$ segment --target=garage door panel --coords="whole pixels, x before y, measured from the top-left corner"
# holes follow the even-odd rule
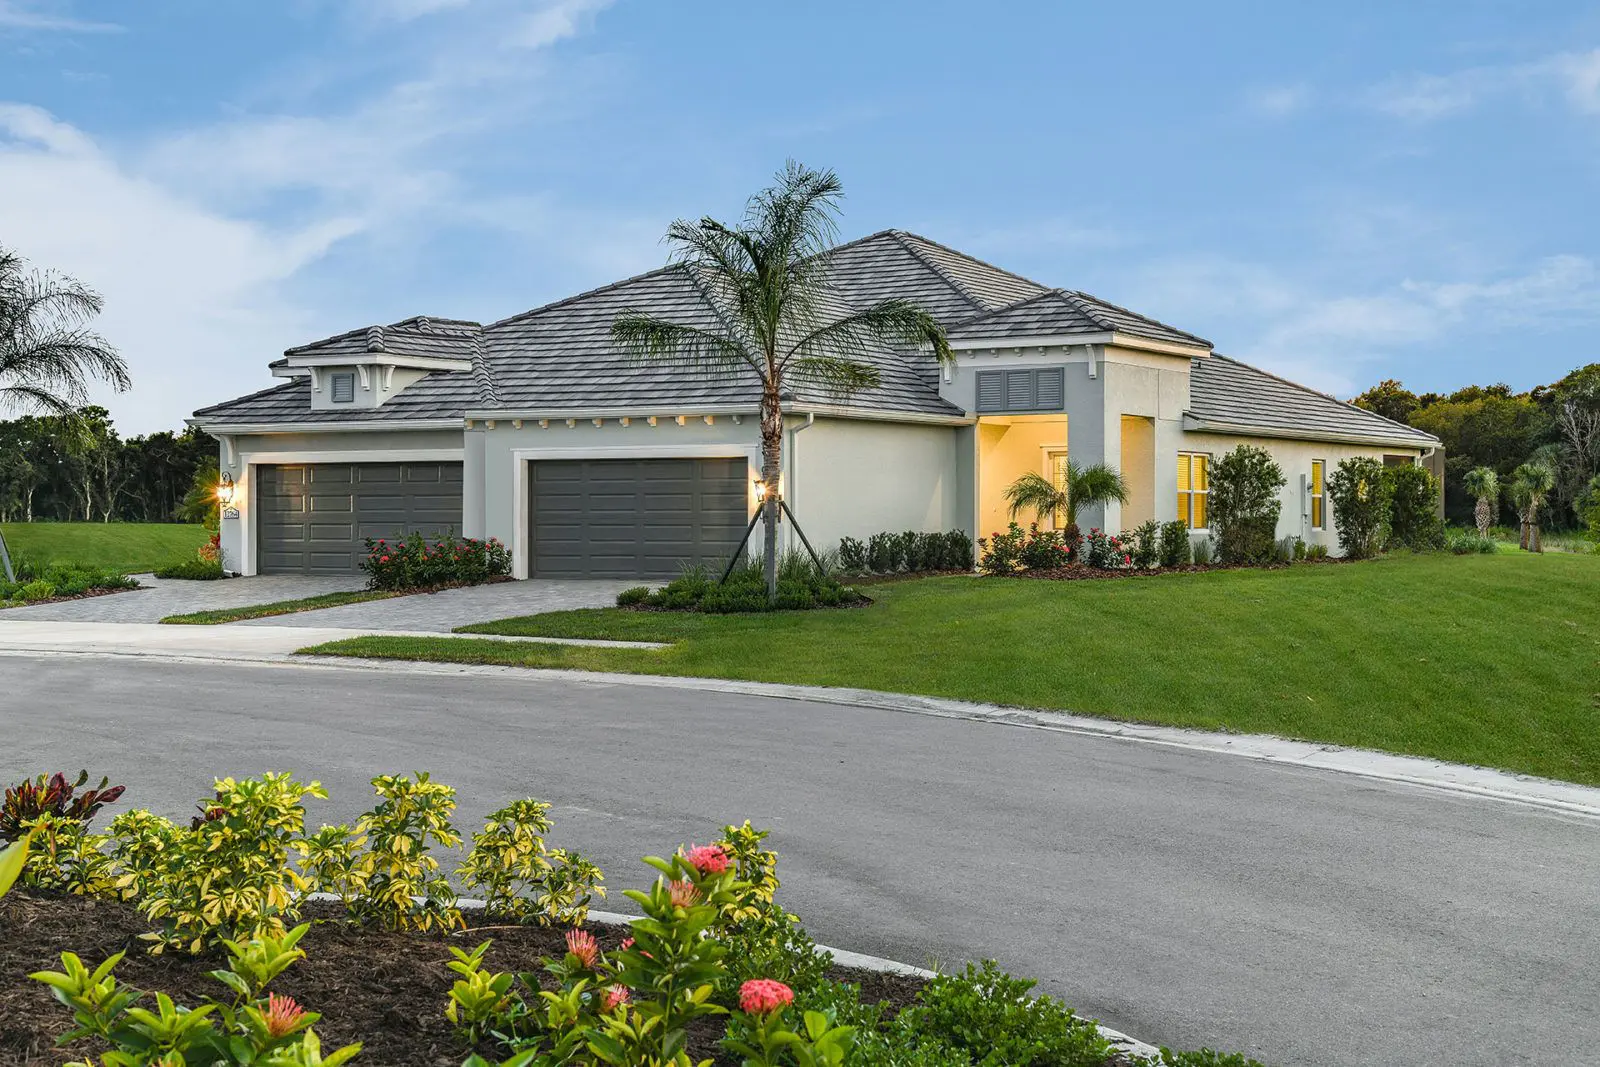
[[[747,521],[744,459],[532,460],[529,481],[530,570],[535,577],[661,578],[675,576],[684,563],[722,564],[737,545]]]
[[[365,555],[364,539],[394,538],[403,533],[420,532],[433,536],[459,530],[462,518],[461,463],[422,464],[321,464],[301,466],[265,466],[258,468],[256,499],[259,572],[263,573],[356,574]]]

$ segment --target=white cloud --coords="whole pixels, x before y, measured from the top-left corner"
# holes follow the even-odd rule
[[[1600,113],[1600,48],[1583,52],[1563,52],[1529,62],[1470,68],[1446,74],[1422,74],[1390,81],[1368,93],[1368,102],[1379,111],[1407,120],[1429,121],[1468,111],[1489,101],[1518,93],[1536,99],[1558,93],[1573,109],[1586,114]]]
[[[1258,88],[1250,91],[1245,95],[1245,107],[1248,112],[1262,117],[1275,119],[1284,118],[1304,110],[1310,104],[1312,97],[1309,87],[1301,84]]]
[[[1600,48],[1584,53],[1571,53],[1558,56],[1548,61],[1548,69],[1564,83],[1566,95],[1570,103],[1580,111],[1591,114],[1600,112]]]
[[[122,27],[112,23],[81,19],[59,13],[62,5],[45,2],[29,2],[25,0],[0,0],[0,29],[67,32],[118,32]]]

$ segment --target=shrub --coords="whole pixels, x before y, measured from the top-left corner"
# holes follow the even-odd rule
[[[1021,568],[1021,556],[1025,535],[1020,526],[1013,520],[1005,533],[995,532],[988,538],[980,538],[978,542],[979,552],[979,570],[986,575],[1006,575],[1014,573]]]
[[[1238,1053],[1225,1054],[1206,1048],[1192,1051],[1176,1052],[1163,1046],[1160,1050],[1160,1060],[1152,1063],[1151,1067],[1265,1067],[1260,1062]]]
[[[1293,539],[1293,559],[1296,561],[1304,561],[1307,557],[1307,544],[1303,538],[1296,535]]]
[[[647,600],[651,591],[648,586],[636,586],[622,591],[617,595],[616,602],[617,606],[624,607],[642,604]]]
[[[1445,547],[1444,521],[1438,515],[1439,482],[1429,470],[1416,464],[1387,468],[1391,496],[1389,520],[1390,542],[1417,550],[1429,550]]]
[[[1152,569],[1161,563],[1161,526],[1156,520],[1152,519],[1141,524],[1130,534],[1124,533],[1123,542],[1130,545],[1130,551],[1133,566],[1142,569]]]
[[[1165,523],[1161,526],[1159,554],[1161,567],[1175,567],[1184,566],[1190,563],[1192,554],[1189,529],[1184,522],[1178,520]]]
[[[119,819],[112,828],[139,831],[138,836],[121,842],[120,849],[134,869],[123,874],[123,884],[138,888],[140,910],[162,926],[161,933],[141,935],[155,942],[153,952],[174,945],[195,953],[219,939],[241,940],[282,935],[287,920],[298,916],[297,894],[306,888],[306,881],[289,866],[289,857],[304,829],[305,797],[327,798],[319,782],[301,783],[288,774],[268,772],[259,778],[217,779],[214,797],[200,804],[200,812],[186,831],[149,814],[136,825]]]
[[[1329,558],[1329,550],[1327,545],[1320,543],[1307,544],[1305,558],[1310,561],[1323,561]]]
[[[1457,555],[1480,553],[1493,555],[1497,550],[1497,543],[1494,538],[1479,535],[1476,530],[1465,530],[1452,528],[1445,531],[1443,536],[1445,549]]]
[[[1274,559],[1276,529],[1281,510],[1279,492],[1286,483],[1282,470],[1264,448],[1241,444],[1212,463],[1209,480],[1208,521],[1216,541],[1216,555],[1221,563],[1263,563]]]
[[[955,570],[971,570],[973,563],[973,541],[964,531],[953,530],[945,532],[927,532],[879,533],[870,536],[866,542],[848,537],[841,539],[837,554],[839,567],[845,574],[889,574],[926,571]]]
[[[49,776],[43,774],[6,789],[0,805],[0,841],[14,841],[24,834],[26,824],[43,816],[75,821],[86,825],[107,804],[116,802],[125,792],[125,786],[109,786],[109,778],[103,777],[98,785],[89,789],[83,789],[89,779],[88,771],[82,770],[75,781],[69,781],[61,771]]]
[[[1024,570],[1046,569],[1063,566],[1068,562],[1068,551],[1061,534],[1052,530],[1039,531],[1036,524],[1030,524],[1029,530],[1020,547],[1019,562]]]
[[[337,1067],[353,1058],[361,1046],[355,1043],[324,1055],[312,1026],[321,1016],[304,1010],[290,998],[267,993],[267,985],[305,953],[295,945],[310,927],[307,923],[282,935],[228,943],[230,967],[210,974],[234,993],[226,1002],[210,998],[194,1009],[179,1007],[164,993],[154,994],[155,1012],[136,1006],[150,995],[130,987],[120,987],[111,972],[125,955],[119,952],[91,971],[73,952],[63,952],[61,972],[39,971],[29,977],[50,986],[55,998],[73,1011],[76,1028],[60,1038],[62,1043],[93,1037],[112,1047],[100,1062],[121,1067],[193,1064],[255,1064],[285,1067]]]
[[[764,571],[760,561],[754,559],[732,569],[726,580],[718,583],[702,565],[686,566],[676,579],[636,602],[641,606],[672,610],[696,610],[706,613],[762,612],[770,610],[801,610],[855,603],[861,599],[857,593],[818,569],[813,561],[796,553],[788,553],[779,561],[777,601],[768,603]]]
[[[137,588],[138,582],[118,571],[67,562],[54,562],[40,565],[26,558],[13,559],[16,582],[8,582],[0,577],[0,600],[32,602],[58,597],[74,597],[94,592]]]
[[[1080,550],[1083,560],[1088,566],[1100,569],[1113,569],[1131,566],[1132,560],[1128,547],[1119,537],[1107,534],[1094,527],[1084,538]]]
[[[223,578],[223,571],[219,562],[196,559],[176,564],[155,570],[154,577],[162,579],[195,580],[215,580]]]
[[[1326,483],[1327,495],[1333,507],[1333,516],[1340,545],[1347,557],[1355,559],[1367,558],[1377,553],[1386,539],[1390,512],[1391,482],[1381,461],[1368,457],[1353,457],[1341,461]]]
[[[366,850],[357,858],[353,868],[361,891],[351,901],[351,913],[359,920],[373,922],[389,930],[427,930],[463,926],[456,899],[431,852],[431,844],[454,849],[461,841],[450,820],[455,807],[455,789],[432,781],[428,772],[418,772],[415,778],[382,774],[371,781],[381,801],[357,820],[356,833],[366,839]]]
[[[863,542],[848,536],[841,539],[838,551],[839,563],[840,567],[845,573],[852,574],[864,573],[867,568],[867,547]]]
[[[1297,558],[1297,552],[1303,552],[1301,538],[1291,535],[1274,541],[1272,557],[1273,562],[1284,564],[1292,562]]]
[[[1035,982],[1008,976],[990,959],[980,966],[969,963],[961,974],[935,976],[920,993],[916,1005],[903,1011],[897,1022],[899,1028],[947,1043],[968,1053],[974,1063],[988,1067],[1046,1067],[1099,1067],[1110,1055],[1110,1046],[1092,1023],[1077,1019],[1073,1011],[1051,997],[1030,997]]]
[[[464,886],[485,888],[486,907],[490,913],[544,926],[555,925],[579,926],[585,922],[592,897],[605,895],[600,869],[576,852],[546,848],[543,835],[550,831],[549,805],[530,798],[517,801],[491,814],[483,830],[474,834],[472,851],[457,872]]]
[[[1213,545],[1209,537],[1192,543],[1191,555],[1194,564],[1200,566],[1209,566],[1213,561]]]
[[[22,883],[31,889],[85,896],[116,898],[120,895],[116,868],[111,858],[101,851],[107,837],[88,833],[85,822],[45,813],[28,823],[29,853],[22,875]]]
[[[365,542],[367,554],[359,566],[368,576],[368,587],[377,590],[415,589],[454,584],[480,584],[493,578],[509,576],[511,570],[510,553],[498,539],[457,538],[453,534],[431,537],[420,533],[404,534],[394,540],[367,538]]]

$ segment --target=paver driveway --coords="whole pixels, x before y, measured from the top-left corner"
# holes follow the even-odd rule
[[[135,623],[151,623],[169,615],[263,603],[362,588],[365,579],[361,576],[337,577],[268,576],[210,581],[163,580],[140,574],[142,589],[83,599],[0,611],[0,620]]]
[[[234,625],[323,626],[373,631],[449,631],[458,626],[508,617],[584,607],[614,606],[616,593],[638,582],[618,581],[532,579],[405,596],[241,622]]]

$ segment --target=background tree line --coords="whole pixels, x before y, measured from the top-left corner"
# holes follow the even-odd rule
[[[1529,463],[1550,469],[1553,484],[1541,507],[1549,526],[1565,530],[1581,525],[1597,494],[1596,479],[1600,477],[1600,363],[1590,363],[1555,382],[1518,394],[1505,385],[1468,386],[1451,393],[1413,393],[1397,380],[1385,380],[1354,399],[1355,405],[1437,435],[1446,449],[1445,486],[1447,519],[1467,525],[1473,524],[1475,499],[1464,483],[1469,471],[1483,466],[1495,470],[1502,485],[1511,486],[1518,468]],[[1520,518],[1510,494],[1501,495],[1495,522],[1513,524]]]
[[[215,480],[217,457],[215,440],[193,428],[120,438],[105,407],[88,405],[65,414],[26,415],[0,423],[0,521],[202,521],[206,500],[196,513],[191,490],[197,483],[206,488]]]

